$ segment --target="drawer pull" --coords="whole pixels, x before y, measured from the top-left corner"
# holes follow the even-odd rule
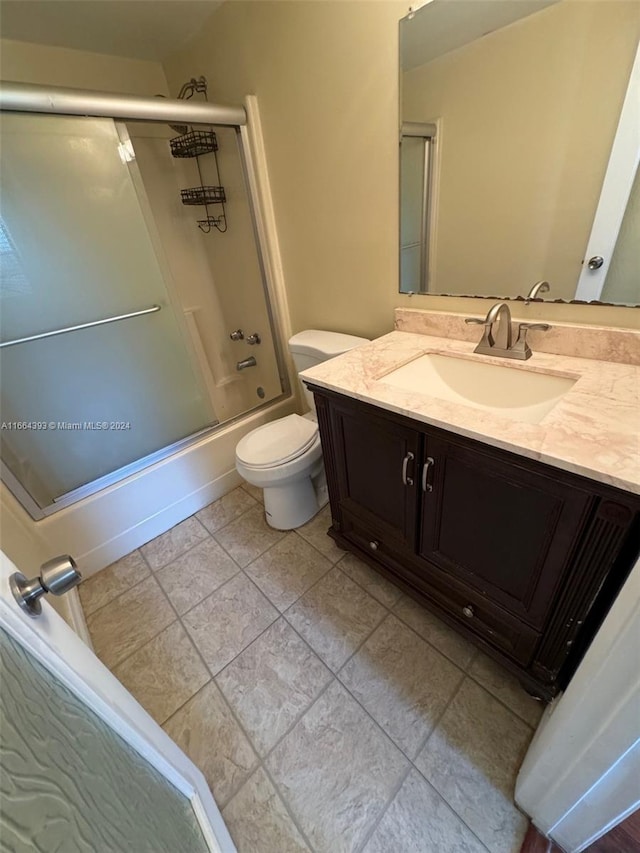
[[[407,470],[409,462],[413,461],[415,457],[413,453],[410,450],[405,456],[403,460],[402,467],[402,481],[405,486],[413,486],[413,479],[407,476]]]
[[[462,612],[464,616],[470,619],[474,617],[474,611],[472,606],[470,605],[465,605],[467,606],[463,607]]]
[[[427,457],[425,463],[423,467],[422,478],[422,488],[423,492],[433,492],[433,486],[429,478],[429,474],[435,463],[434,457]]]
[[[378,550],[379,546],[379,542],[375,540],[373,540],[369,542],[369,546],[371,550],[376,551]]]

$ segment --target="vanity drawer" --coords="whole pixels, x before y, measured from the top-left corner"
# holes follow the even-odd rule
[[[452,579],[436,571],[432,573],[418,575],[412,572],[415,585],[431,600],[435,603],[461,626],[477,635],[525,667],[531,659],[542,634],[525,625],[520,620],[476,592],[455,583]]]
[[[399,553],[397,542],[386,540],[376,529],[345,513],[343,514],[342,535],[370,557],[385,570],[384,574],[398,579],[402,587],[408,588],[428,605],[434,604],[439,615],[476,635],[520,664],[526,666],[530,661],[540,638],[540,634],[500,607],[490,602],[475,591],[467,588],[436,568],[429,569],[423,560],[418,560],[410,553]]]

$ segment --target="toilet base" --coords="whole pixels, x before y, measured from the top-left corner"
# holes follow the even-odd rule
[[[266,521],[271,527],[281,530],[290,530],[300,527],[312,518],[320,510],[313,483],[309,476],[301,480],[281,486],[269,486],[264,488],[264,500]]]

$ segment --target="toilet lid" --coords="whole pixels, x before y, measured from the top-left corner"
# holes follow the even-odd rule
[[[318,434],[318,425],[314,422],[295,413],[265,425],[254,430],[240,440],[236,448],[236,456],[243,464],[257,468],[274,467],[292,460],[303,454],[314,442]]]

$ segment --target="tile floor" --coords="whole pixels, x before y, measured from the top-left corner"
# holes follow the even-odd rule
[[[528,823],[512,801],[516,774],[542,710],[504,670],[355,557],[340,550],[327,535],[329,508],[296,532],[273,531],[264,521],[259,492],[242,486],[83,583],[80,592],[96,653],[201,769],[209,783],[240,853],[287,853],[295,851],[391,853],[518,853]]]

